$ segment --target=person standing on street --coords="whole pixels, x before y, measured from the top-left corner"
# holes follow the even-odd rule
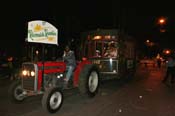
[[[160,58],[157,58],[157,64],[158,68],[161,68],[161,64],[162,62]]]
[[[172,85],[174,83],[175,73],[175,61],[173,57],[171,55],[169,58],[168,56],[167,66],[166,64],[167,68],[166,74],[163,80],[162,81],[164,84],[167,80],[168,82],[168,80],[171,75],[171,80],[170,81]]]

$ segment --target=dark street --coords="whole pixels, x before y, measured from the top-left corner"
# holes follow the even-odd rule
[[[45,112],[42,108],[41,103],[41,96],[36,96],[26,99],[23,103],[19,104],[14,104],[9,101],[7,97],[7,93],[9,85],[12,82],[9,80],[0,80],[0,93],[1,91],[0,98],[0,116],[52,116],[110,116],[175,116],[175,86],[171,87],[166,85],[161,82],[162,79],[165,74],[165,66],[161,67],[161,69],[151,66],[151,65],[147,67],[140,65],[133,80],[127,82],[123,82],[123,80],[119,80],[107,81],[103,82],[100,87],[99,92],[93,99],[85,98],[80,96],[77,89],[65,91],[64,93],[65,99],[62,107],[57,113],[53,114],[49,114]]]
[[[175,9],[173,1],[141,1],[115,0],[103,1],[105,0],[72,1],[40,0],[32,0],[28,1],[13,1],[3,1],[1,9],[2,34],[0,46],[0,116],[175,116],[175,80],[166,80],[169,74],[175,76],[175,47],[174,43],[175,33]],[[162,63],[160,67],[159,63]]]

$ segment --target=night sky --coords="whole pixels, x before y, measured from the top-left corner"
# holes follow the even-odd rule
[[[27,0],[18,2],[6,0],[7,1],[1,4],[1,35],[0,50],[6,50],[10,53],[16,54],[20,54],[24,41],[27,36],[27,22],[33,20],[43,20],[47,21],[51,23],[57,27],[59,31],[59,41],[63,41],[72,38],[78,38],[81,32],[99,28],[116,28],[120,27],[123,31],[134,37],[139,41],[143,42],[147,39],[160,43],[162,47],[173,47],[173,41],[175,38],[174,34],[175,30],[175,14],[174,16],[175,9],[174,4],[169,1],[147,0],[136,0],[138,1],[130,0],[78,0],[63,0]],[[165,26],[166,32],[164,33],[159,33],[159,27],[156,21],[161,16],[167,17],[167,25]]]

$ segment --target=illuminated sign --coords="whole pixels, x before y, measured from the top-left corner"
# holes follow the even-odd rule
[[[54,44],[58,45],[58,32],[56,27],[55,27],[51,24],[45,21],[35,20],[37,21],[32,21],[28,22],[28,33],[27,40],[28,42],[43,43],[50,44]]]

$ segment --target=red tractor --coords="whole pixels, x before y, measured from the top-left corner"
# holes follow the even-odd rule
[[[99,79],[110,79],[126,77],[132,77],[135,71],[136,56],[135,53],[135,44],[133,44],[133,40],[127,39],[128,40],[121,39],[117,30],[96,30],[98,31],[93,31],[82,34],[82,40],[80,49],[83,53],[77,52],[77,55],[81,56],[82,61],[77,61],[77,66],[75,69],[73,74],[72,87],[77,87],[82,95],[86,95],[90,97],[94,97],[98,91],[99,85]],[[11,100],[17,102],[21,102],[27,97],[36,95],[43,94],[42,101],[42,105],[45,110],[51,113],[58,111],[61,107],[63,102],[63,90],[64,80],[66,73],[66,64],[61,60],[57,61],[47,61],[41,62],[43,61],[33,62],[24,62],[22,65],[22,71],[21,78],[13,83],[10,87],[9,92],[9,96]],[[108,56],[104,56],[105,52],[107,52],[107,48],[109,44],[113,44],[116,49],[117,55],[112,57]]]
[[[61,106],[63,102],[63,93],[62,93],[64,89],[63,87],[66,70],[66,64],[62,61],[45,61],[44,63],[40,62],[35,63],[29,62],[24,62],[22,65],[22,72],[21,79],[16,81],[10,86],[9,91],[9,96],[11,100],[18,103],[23,101],[26,97],[31,96],[42,94],[43,94],[42,101],[42,105],[44,109],[51,113],[53,113],[57,111]],[[98,90],[99,84],[99,73],[97,67],[87,60],[78,63],[73,75],[73,82],[72,87],[78,87],[80,91],[83,95],[87,95],[90,97],[94,97]]]

